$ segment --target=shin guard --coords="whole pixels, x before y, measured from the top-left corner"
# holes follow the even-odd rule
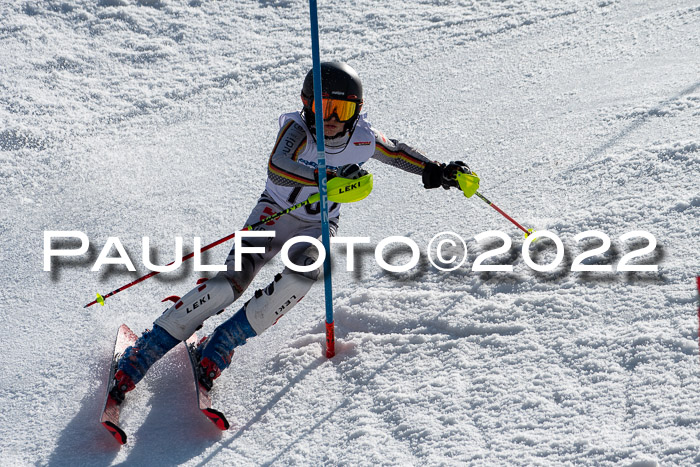
[[[264,289],[256,291],[253,298],[245,305],[246,317],[256,334],[260,334],[275,323],[305,296],[316,280],[286,269],[283,273],[275,276],[274,281]]]
[[[235,348],[245,343],[248,338],[258,335],[271,326],[303,298],[315,281],[308,277],[285,270],[283,274],[278,274],[273,281],[265,289],[256,291],[253,298],[248,301],[235,315],[218,327],[205,343],[201,351],[202,359],[207,358],[215,363],[221,372],[228,367]]]
[[[194,288],[160,316],[155,323],[176,338],[184,341],[198,329],[206,319],[219,312],[232,303],[235,298],[231,284],[225,277],[217,276]]]

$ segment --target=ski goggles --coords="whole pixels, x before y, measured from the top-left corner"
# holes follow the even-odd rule
[[[328,98],[322,98],[323,116],[324,119],[328,119],[335,114],[340,122],[346,122],[352,119],[356,114],[358,110],[358,102]],[[312,106],[311,108],[314,113],[316,112],[315,106],[315,102],[312,102]]]

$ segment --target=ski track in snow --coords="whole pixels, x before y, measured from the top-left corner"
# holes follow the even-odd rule
[[[299,0],[219,2],[155,0],[31,1],[0,3],[0,92],[1,270],[7,281],[0,293],[3,314],[0,395],[0,465],[425,465],[700,465],[696,274],[700,274],[700,189],[700,7],[692,0],[564,0],[320,2],[321,57],[349,61],[363,78],[367,111],[374,126],[442,161],[464,159],[482,178],[481,192],[524,225],[557,232],[567,250],[562,265],[551,273],[536,273],[523,264],[520,233],[481,201],[443,190],[425,191],[417,178],[371,162],[367,167],[375,174],[375,192],[364,202],[344,207],[340,235],[372,237],[371,246],[357,249],[357,271],[343,272],[343,250],[334,260],[337,357],[324,359],[323,291],[320,284],[278,324],[237,351],[232,367],[217,380],[215,406],[227,413],[233,429],[221,435],[196,409],[186,352],[180,347],[156,364],[129,398],[122,417],[130,442],[120,450],[98,422],[113,337],[122,321],[141,333],[165,307],[160,298],[187,292],[198,276],[190,264],[110,298],[105,307],[81,308],[84,303],[141,275],[141,236],[149,236],[162,263],[172,256],[172,237],[183,236],[188,251],[195,235],[207,243],[238,229],[261,192],[280,113],[299,108],[298,90],[311,62],[307,5]],[[424,250],[433,235],[449,229],[468,240],[468,262],[453,273],[439,272],[423,259],[411,273],[385,273],[374,263],[372,246],[390,235],[408,235]],[[574,235],[596,229],[610,236],[613,248],[592,260],[613,265],[644,240],[621,242],[618,236],[637,229],[652,232],[659,245],[644,261],[660,265],[658,273],[574,273],[569,270],[576,255],[601,243],[593,239],[577,246]],[[43,231],[80,229],[92,240],[85,257],[55,261],[52,272],[42,272]],[[495,261],[514,265],[513,273],[475,273],[469,268],[485,246],[476,245],[473,235],[495,229],[508,233],[514,245]],[[113,268],[92,274],[89,270],[109,236],[119,236],[140,272]],[[247,294],[267,283],[282,266],[277,259],[260,274]],[[546,240],[531,249],[540,262],[552,261],[554,248]],[[219,262],[228,251],[223,245],[204,256],[209,263]],[[393,262],[407,261],[407,252],[393,248]],[[223,319],[215,316],[204,325],[208,333]]]

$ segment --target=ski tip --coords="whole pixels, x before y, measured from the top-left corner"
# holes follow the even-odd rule
[[[229,429],[230,425],[226,418],[222,413],[215,409],[211,408],[202,409],[202,411],[220,430],[224,431]]]
[[[118,426],[114,423],[110,421],[106,421],[101,423],[110,433],[114,438],[118,442],[122,445],[125,445],[127,441],[127,436],[125,432]]]

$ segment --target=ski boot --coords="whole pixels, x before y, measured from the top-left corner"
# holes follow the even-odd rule
[[[119,370],[115,373],[114,378],[113,386],[109,393],[110,397],[119,405],[124,401],[125,397],[125,393],[130,391],[135,388],[135,384],[131,378],[123,370]]]
[[[217,378],[221,375],[221,371],[215,363],[206,357],[200,361],[198,371],[200,384],[208,391],[211,391],[213,384],[213,380]]]
[[[211,391],[213,384],[213,380],[217,378],[221,375],[221,371],[217,364],[207,357],[201,358],[202,351],[205,347],[209,338],[208,336],[201,339],[196,349],[196,353],[199,358],[198,375],[198,379],[201,384],[207,391]],[[228,357],[229,364],[234,352],[232,349]]]

